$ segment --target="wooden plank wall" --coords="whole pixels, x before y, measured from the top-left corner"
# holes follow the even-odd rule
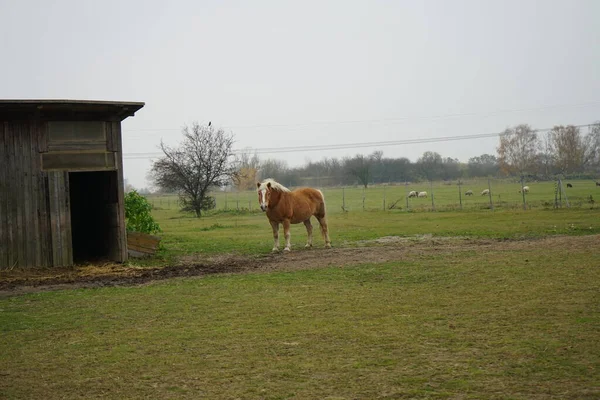
[[[40,137],[44,128],[42,123],[23,121],[16,122],[0,122],[0,268],[28,267],[37,266],[51,266],[52,258],[47,251],[50,234],[48,221],[49,217],[46,198],[45,184],[46,178],[41,169],[39,153],[41,141]]]
[[[73,255],[71,233],[69,183],[68,171],[43,171],[41,154],[49,151],[50,146],[47,122],[29,121],[0,121],[0,268],[66,266],[73,264]],[[105,122],[106,150],[115,154],[116,178],[109,191],[114,191],[109,204],[111,229],[114,238],[110,256],[114,261],[126,261],[128,256],[124,209],[123,165],[122,156],[121,125],[120,121]]]
[[[48,195],[49,191],[48,176],[46,172],[42,171],[41,154],[48,151],[48,127],[46,123],[36,121],[34,125],[37,138],[37,150],[35,156],[35,169],[40,172],[38,176],[39,204],[40,239],[41,253],[41,265],[46,266],[53,266],[51,226],[50,217],[50,200]],[[32,142],[32,148],[36,146]]]
[[[115,230],[117,246],[115,250],[115,255],[114,260],[122,262],[127,261],[128,257],[127,241],[124,199],[124,180],[122,154],[122,145],[121,124],[119,120],[118,122],[107,123],[106,126],[110,129],[107,133],[107,144],[108,150],[115,152],[115,159],[117,167],[117,203],[114,211],[116,230]]]
[[[46,173],[48,174],[49,198],[51,233],[51,247],[53,262],[53,266],[68,266],[73,264],[73,258],[71,228],[71,220],[69,200],[69,181],[68,172],[64,171],[51,171]]]
[[[9,241],[8,217],[10,206],[10,188],[8,180],[10,175],[8,171],[10,161],[8,157],[9,138],[8,131],[8,123],[0,122],[0,268],[9,268],[12,264],[12,258],[9,258],[9,251],[12,247]]]

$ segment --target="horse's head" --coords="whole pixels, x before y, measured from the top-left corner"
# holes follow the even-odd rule
[[[265,188],[264,184],[262,189],[261,187],[261,183],[259,182],[257,183],[258,193],[258,198],[260,206],[262,211],[266,211],[268,207],[271,195],[272,189],[271,184],[272,183],[268,182]]]
[[[289,189],[273,180],[274,179],[267,179],[261,183],[257,183],[259,202],[262,210],[265,211],[270,207],[276,207],[278,204],[283,193],[288,193],[291,191]]]

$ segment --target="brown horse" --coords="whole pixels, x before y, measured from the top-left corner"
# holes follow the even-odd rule
[[[279,251],[279,223],[283,224],[285,239],[286,243],[284,251],[291,251],[290,238],[290,224],[295,224],[303,222],[306,227],[308,235],[307,243],[305,247],[312,247],[312,226],[310,220],[311,216],[315,216],[320,225],[322,235],[325,241],[325,247],[331,247],[331,243],[329,238],[326,217],[326,208],[323,193],[319,190],[311,188],[300,188],[292,191],[272,179],[268,179],[264,181],[257,183],[258,193],[258,197],[261,209],[265,211],[273,230],[274,244],[272,251]]]

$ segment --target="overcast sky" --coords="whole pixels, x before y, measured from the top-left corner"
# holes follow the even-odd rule
[[[179,143],[181,127],[196,121],[221,127],[235,135],[235,148],[267,148],[390,141],[499,132],[514,124],[527,123],[538,129],[560,124],[587,124],[600,119],[600,0],[474,1],[222,1],[132,1],[54,1],[0,0],[0,99],[78,99],[146,102],[145,108],[123,122],[125,176],[134,186],[143,188],[151,160],[130,158],[135,153],[157,153],[160,139],[170,144]],[[259,154],[261,158],[286,159],[291,167],[326,157],[340,157],[382,150],[385,157],[407,157],[414,161],[427,149],[463,161],[486,152],[495,154],[498,138],[461,141],[307,152]]]

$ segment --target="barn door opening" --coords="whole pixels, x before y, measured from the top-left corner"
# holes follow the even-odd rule
[[[73,260],[77,263],[91,261],[109,260],[120,261],[115,256],[118,252],[119,243],[118,232],[118,219],[117,212],[118,208],[117,171],[95,171],[93,172],[69,172],[69,187],[73,253]]]

